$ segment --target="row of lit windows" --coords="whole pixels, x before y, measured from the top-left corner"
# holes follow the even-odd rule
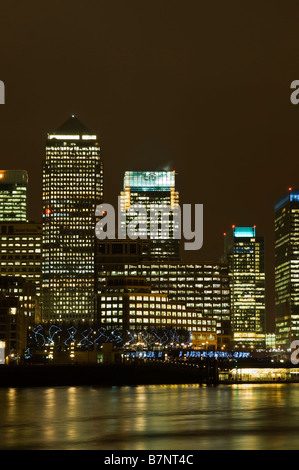
[[[94,155],[98,156],[100,148],[97,145],[96,147],[88,146],[85,147],[76,145],[75,144],[71,146],[66,145],[62,146],[61,145],[53,146],[47,146],[47,152],[51,155],[58,155],[58,157],[64,154],[69,153],[65,151],[70,151],[72,156],[74,151],[78,151],[78,157],[80,157],[80,155]]]
[[[215,278],[219,282],[222,278],[217,277],[223,275],[218,270],[214,272],[210,271],[206,271],[204,268],[199,266],[195,268],[193,267],[188,267],[182,268],[182,266],[178,266],[176,270],[172,265],[161,265],[160,267],[155,265],[146,265],[144,264],[136,266],[134,265],[125,264],[123,267],[119,265],[119,270],[121,272],[131,270],[141,270],[141,272],[145,274],[151,272],[152,276],[167,276],[172,275],[176,277],[181,275],[184,280],[189,274],[189,279],[195,279],[199,281]],[[111,271],[113,273],[117,273],[118,271],[115,271],[112,266]],[[108,265],[106,269],[109,269]],[[211,277],[207,277],[208,274]]]
[[[25,237],[13,236],[6,236],[0,235],[1,243],[2,245],[2,241],[6,240],[10,242],[11,240],[12,242],[19,241],[25,242],[28,241],[35,241],[33,242],[41,241],[41,237],[40,236],[36,237],[31,237],[23,236]]]
[[[172,325],[170,324],[176,325],[174,324],[190,326],[193,325],[192,328],[194,331],[213,331],[208,329],[200,327],[197,323],[196,320],[191,320],[171,319],[167,319],[161,318],[163,319],[145,318],[130,318],[129,321],[132,324],[137,323],[146,324],[150,323],[151,324],[160,324],[162,323]],[[123,323],[123,319],[121,318],[115,318],[111,317],[113,318],[106,318],[105,321],[107,323],[119,323],[119,324]]]

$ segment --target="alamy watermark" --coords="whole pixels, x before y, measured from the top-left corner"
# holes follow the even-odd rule
[[[0,80],[0,104],[5,104],[5,87],[4,82]]]
[[[185,238],[184,250],[199,250],[203,244],[203,204],[195,204],[193,213],[191,204],[183,204],[182,208],[178,206],[171,208],[167,206],[159,205],[154,205],[147,207],[140,204],[134,204],[125,210],[121,207],[121,199],[119,196],[118,201],[118,216],[116,220],[115,208],[109,204],[102,204],[96,207],[95,216],[101,219],[96,223],[95,233],[97,238],[101,240],[108,239],[145,239],[149,238],[155,240],[178,239]]]
[[[296,340],[291,343],[291,363],[295,365],[297,365],[299,362],[299,340]]]

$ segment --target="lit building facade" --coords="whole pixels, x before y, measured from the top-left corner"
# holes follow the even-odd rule
[[[42,250],[42,225],[34,222],[20,222],[16,223],[0,223],[0,276],[7,276],[22,277],[34,283],[37,297],[41,297],[41,272]]]
[[[18,307],[20,312],[25,318],[27,326],[33,326],[41,321],[41,306],[38,298],[36,294],[36,286],[32,281],[28,281],[25,277],[11,276],[0,276],[0,293],[8,297],[16,297],[18,300]]]
[[[150,289],[151,294],[145,293],[143,294],[155,296],[161,295],[167,296],[168,302],[176,303],[184,306],[185,312],[191,314],[176,319],[176,325],[182,325],[182,319],[185,318],[184,328],[188,323],[194,333],[199,329],[203,333],[216,333],[217,339],[217,348],[229,347],[231,342],[231,325],[230,292],[227,265],[215,262],[206,262],[190,263],[178,261],[159,261],[155,259],[151,261],[148,258],[147,244],[143,246],[144,241],[136,241],[136,249],[132,249],[133,241],[100,241],[97,246],[96,264],[97,270],[97,289],[99,301],[98,306],[98,319],[102,316],[104,310],[101,299],[102,295],[111,295],[115,289],[110,287],[119,278],[136,279],[143,278]],[[143,308],[149,313],[143,317],[149,322],[157,319],[153,312],[149,312],[148,307]],[[163,324],[171,324],[170,317],[159,317]],[[137,286],[135,282],[131,291],[136,293]],[[138,258],[131,253],[139,253]]]
[[[164,329],[178,332],[185,330],[188,337],[188,343],[192,342],[193,347],[204,348],[210,347],[217,348],[217,344],[216,321],[211,318],[205,318],[199,310],[187,308],[185,304],[174,302],[170,302],[166,294],[162,294],[150,292],[141,292],[127,291],[128,285],[126,283],[126,288],[121,291],[113,291],[109,293],[101,294],[100,299],[101,320],[100,324],[109,330],[115,330],[119,329],[124,331],[127,341],[135,345],[137,341],[145,343],[147,336]],[[168,336],[167,341],[167,347],[171,341]],[[130,287],[136,284],[136,279]],[[158,340],[161,341],[161,334]]]
[[[180,255],[180,241],[176,234],[179,227],[178,220],[174,214],[175,209],[179,210],[179,194],[176,188],[175,175],[175,171],[160,171],[154,172],[126,171],[124,178],[124,187],[120,197],[121,202],[120,205],[121,211],[126,214],[126,221],[122,223],[125,224],[127,230],[132,221],[136,220],[136,214],[129,214],[129,210],[133,206],[137,207],[139,205],[146,209],[138,214],[138,236],[141,238],[151,238],[151,252],[153,258],[164,259],[179,259]],[[153,221],[158,224],[155,227]],[[164,208],[164,215],[161,214]]]
[[[20,306],[19,299],[15,296],[4,294],[0,292],[0,341],[4,346],[4,362],[9,363],[19,361],[21,357],[22,357],[27,346],[27,320]]]
[[[276,349],[276,340],[275,333],[267,333],[266,336],[266,349]]]
[[[292,341],[299,338],[299,191],[290,189],[286,195],[278,201],[275,207],[275,308],[276,330],[276,345],[284,349],[289,349]]]
[[[66,321],[93,320],[95,311],[94,276],[95,270],[94,254],[95,246],[95,210],[98,204],[102,203],[103,195],[103,165],[100,153],[100,146],[97,136],[83,125],[76,117],[72,115],[57,131],[48,134],[46,146],[46,155],[43,165],[43,252],[42,265],[43,287],[43,318],[47,321]]]
[[[0,222],[16,222],[21,221],[25,222],[27,219],[27,194],[28,176],[26,171],[22,170],[0,170]]]
[[[265,348],[265,279],[264,256],[264,241],[263,237],[256,237],[256,227],[233,227],[224,237],[224,254],[223,261],[228,264],[231,298],[232,324],[233,341],[235,345],[261,348]]]

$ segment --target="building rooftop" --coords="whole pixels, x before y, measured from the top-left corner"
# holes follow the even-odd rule
[[[27,184],[28,182],[28,176],[27,171],[23,170],[0,170],[0,184]]]
[[[93,131],[88,128],[74,115],[73,115],[68,119],[59,127],[55,131],[51,133],[50,138],[56,136],[74,136],[81,135],[94,136],[95,139],[97,137],[96,136]]]
[[[277,210],[284,206],[286,203],[295,201],[298,202],[299,202],[299,190],[294,190],[291,188],[289,188],[289,191],[282,197],[280,199],[275,205],[275,210]]]
[[[175,171],[126,171],[124,178],[124,189],[127,187],[133,190],[142,191],[147,191],[170,190],[170,188],[175,188],[175,179],[176,175]]]

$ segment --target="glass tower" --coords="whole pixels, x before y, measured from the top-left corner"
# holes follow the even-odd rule
[[[42,265],[43,287],[43,319],[50,321],[66,321],[93,320],[95,312],[94,278],[95,266],[94,256],[95,248],[95,210],[97,205],[103,202],[103,167],[100,152],[100,147],[97,136],[83,125],[76,117],[72,116],[56,131],[47,135],[46,155],[43,165],[43,260]]]
[[[25,222],[27,218],[27,192],[28,176],[26,171],[20,170],[0,170],[0,222],[16,222],[20,221]]]
[[[284,349],[289,349],[292,341],[299,338],[299,190],[293,190],[290,188],[287,194],[276,203],[275,208],[275,307],[276,329],[276,344]]]
[[[236,346],[265,347],[265,280],[264,257],[264,241],[263,237],[256,237],[256,231],[255,227],[234,227],[224,236],[224,255],[223,259],[228,265],[231,295],[232,327],[233,341]]]
[[[127,212],[134,207],[142,206],[145,210],[144,212],[140,211],[138,215],[139,224],[138,225],[139,238],[147,238],[151,239],[151,254],[153,259],[157,258],[162,259],[179,259],[180,255],[180,241],[175,232],[179,225],[173,211],[179,208],[179,194],[175,187],[175,171],[160,171],[154,172],[126,171],[124,178],[124,188],[120,198],[121,211],[127,214],[126,221],[127,230],[134,220],[137,214]]]

